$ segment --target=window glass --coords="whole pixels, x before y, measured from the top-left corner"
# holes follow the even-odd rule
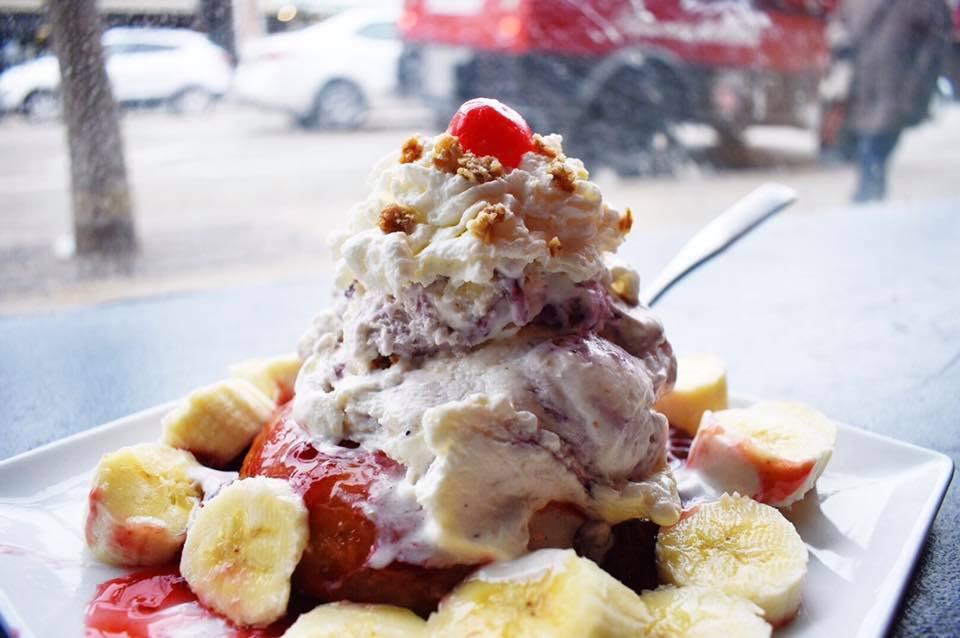
[[[360,28],[357,34],[370,38],[375,38],[379,40],[392,40],[397,37],[397,28],[395,24],[391,22],[376,22]]]
[[[96,3],[111,97],[118,107],[116,152],[129,195],[128,226],[135,231],[137,250],[115,260],[110,247],[90,250],[79,237],[87,226],[78,217],[69,150],[65,96],[54,59],[60,30],[39,2],[0,10],[0,148],[16,150],[0,156],[0,311],[46,309],[224,285],[275,281],[334,269],[327,237],[367,193],[367,174],[380,158],[415,132],[427,136],[442,131],[461,102],[479,96],[497,98],[520,112],[535,132],[562,135],[564,153],[581,159],[610,203],[631,207],[638,223],[627,244],[642,246],[649,230],[700,225],[759,184],[774,180],[799,190],[800,198],[787,214],[829,217],[860,203],[911,206],[960,196],[960,185],[944,176],[959,171],[960,14],[955,0],[868,2],[855,0],[393,0],[240,2],[236,0],[146,1]],[[109,120],[112,111],[98,104],[84,117]],[[81,27],[71,23],[62,37],[79,37]]]
[[[359,35],[376,39],[394,39],[397,37],[396,24],[389,22],[382,22],[378,23],[374,23],[361,27],[357,32]]]
[[[123,44],[107,45],[104,50],[108,55],[125,54],[150,53],[158,53],[176,50],[175,46],[146,43],[129,43]]]
[[[129,45],[127,52],[130,53],[150,53],[167,52],[175,50],[177,47],[169,45],[140,43]]]

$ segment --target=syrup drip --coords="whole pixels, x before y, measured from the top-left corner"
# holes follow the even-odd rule
[[[670,425],[668,448],[668,459],[673,469],[676,470],[684,465],[689,453],[692,442],[692,437],[684,431]]]
[[[286,618],[264,629],[239,628],[218,614],[202,606],[176,567],[166,567],[142,572],[104,582],[98,587],[97,594],[87,609],[85,638],[170,638],[201,635],[222,638],[278,638],[291,623]]]

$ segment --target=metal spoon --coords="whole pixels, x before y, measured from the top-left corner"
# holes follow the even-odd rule
[[[640,294],[641,303],[650,307],[657,302],[672,286],[697,268],[725,250],[764,221],[788,207],[797,200],[797,192],[790,188],[776,183],[769,183],[760,186],[719,215],[692,237],[660,273],[649,287],[643,289]]]

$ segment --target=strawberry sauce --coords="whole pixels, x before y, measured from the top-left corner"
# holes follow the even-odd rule
[[[684,464],[688,457],[692,443],[692,437],[684,431],[670,425],[668,448],[668,459],[675,470]]]
[[[87,608],[85,638],[146,638],[177,635],[179,630],[190,627],[190,635],[207,635],[226,638],[275,638],[281,636],[291,622],[282,620],[264,629],[249,629],[237,627],[221,616],[201,605],[175,566],[141,572],[102,583],[98,588],[96,596]]]

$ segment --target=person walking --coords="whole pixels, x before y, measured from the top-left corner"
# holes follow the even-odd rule
[[[952,17],[946,0],[843,0],[830,28],[835,54],[848,55],[854,64],[848,104],[848,126],[857,138],[859,181],[853,200],[861,203],[885,199],[887,190],[887,168],[889,160],[905,129],[928,119],[930,103],[936,87],[952,27]]]

